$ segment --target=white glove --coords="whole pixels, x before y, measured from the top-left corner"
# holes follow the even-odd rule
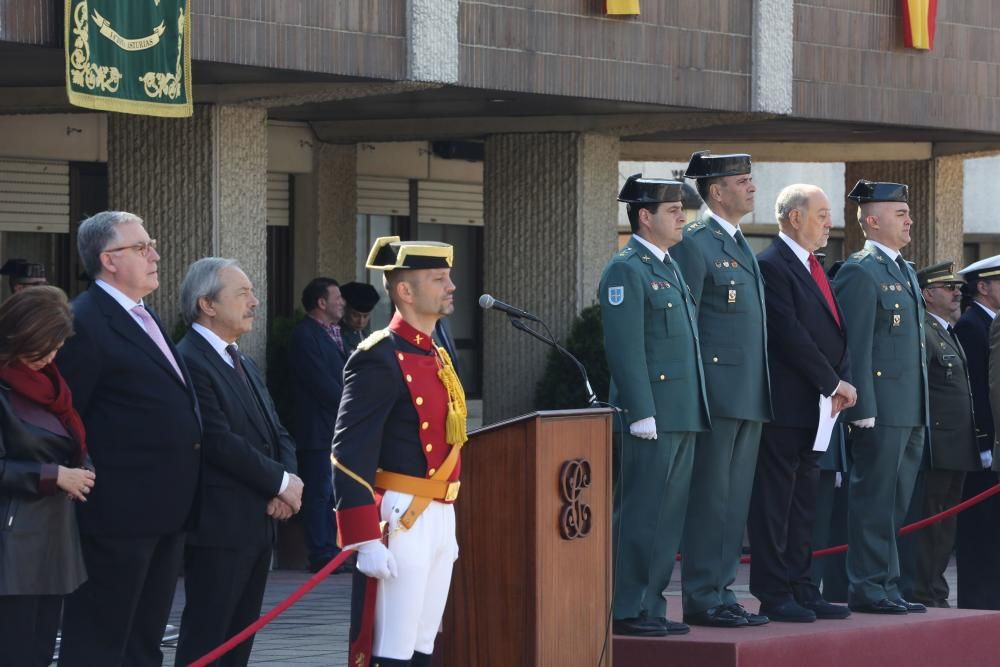
[[[837,471],[835,474],[835,488],[841,488],[843,481],[843,476],[841,472]]]
[[[356,568],[367,576],[379,579],[395,578],[399,572],[394,556],[380,540],[374,540],[360,544],[357,548],[358,554]]]
[[[987,450],[988,451],[981,451],[980,454],[981,463],[984,470],[989,470],[992,466],[993,459],[991,451]]]
[[[657,438],[656,422],[654,417],[648,417],[632,423],[629,428],[631,435],[643,439],[652,440]]]
[[[872,417],[851,422],[852,425],[861,428],[873,428],[875,424],[875,419],[876,418]]]

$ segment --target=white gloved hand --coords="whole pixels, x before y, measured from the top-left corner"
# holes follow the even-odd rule
[[[629,427],[630,434],[638,438],[652,440],[657,438],[656,422],[654,417],[648,417],[632,423]]]
[[[360,544],[357,548],[358,554],[356,568],[367,576],[379,579],[395,578],[399,572],[394,556],[380,540],[374,540]]]
[[[852,425],[861,428],[873,428],[875,425],[875,419],[876,418],[872,417],[851,422]]]
[[[989,470],[992,466],[993,459],[991,451],[987,450],[988,451],[981,451],[980,454],[981,463],[984,470]]]
[[[841,488],[843,481],[843,476],[841,472],[837,471],[835,474],[835,488]]]

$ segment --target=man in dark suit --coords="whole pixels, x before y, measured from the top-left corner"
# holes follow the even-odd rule
[[[287,519],[300,508],[303,483],[295,474],[294,443],[280,422],[260,372],[252,360],[239,352],[236,341],[252,329],[257,302],[251,282],[235,260],[211,257],[193,263],[181,286],[182,315],[191,328],[177,347],[187,363],[200,404],[204,424],[203,449],[204,463],[197,530],[189,534],[184,561],[186,603],[183,614],[175,665],[187,665],[228,639],[259,617],[276,531],[275,519]],[[220,665],[246,666],[253,644],[252,636],[220,660]]]
[[[864,249],[848,257],[832,283],[842,312],[851,359],[852,377],[858,392],[857,403],[844,411],[843,418],[852,425],[851,452],[853,459],[849,485],[847,572],[850,582],[849,609],[866,613],[899,614],[927,612],[923,604],[905,601],[899,589],[900,570],[896,535],[906,514],[923,455],[928,414],[923,302],[914,272],[899,252],[911,241],[907,185],[860,180],[848,196],[859,203],[859,221],[867,239]]]
[[[82,222],[77,233],[81,264],[95,284],[73,301],[75,335],[67,340],[56,361],[73,392],[74,404],[84,420],[89,451],[102,483],[78,509],[83,554],[90,579],[65,601],[60,666],[160,665],[163,657],[159,647],[171,605],[182,558],[184,529],[192,515],[201,464],[201,423],[197,399],[184,362],[142,300],[158,287],[158,253],[140,218],[126,212],[102,212]]]
[[[345,302],[335,279],[319,277],[312,280],[303,290],[301,301],[307,315],[293,330],[288,344],[289,372],[294,410],[292,429],[297,448],[298,469],[305,485],[302,510],[310,569],[316,572],[338,553],[332,491],[331,446],[343,388],[343,372],[346,356],[339,323],[344,313]]]
[[[931,426],[923,464],[911,504],[907,523],[944,511],[960,502],[966,473],[982,470],[976,438],[971,390],[964,351],[953,332],[953,324],[959,319],[961,279],[953,275],[953,262],[947,261],[920,270],[917,276],[926,305],[925,334]],[[957,517],[951,517],[925,527],[901,540],[901,551],[908,551],[902,562],[904,578],[910,588],[910,598],[927,606],[948,607],[949,587],[944,575],[955,544]]]
[[[990,361],[989,336],[990,327],[1000,309],[1000,255],[975,262],[960,271],[966,282],[966,296],[971,300],[955,327],[955,332],[966,354],[973,401],[977,440],[983,470],[967,473],[962,496],[967,499],[998,483],[997,474],[992,469],[992,448],[996,436],[989,396],[988,368]],[[1000,500],[1000,496],[993,497],[959,514],[956,544],[956,561],[958,577],[958,607],[1000,610]]]
[[[754,482],[748,524],[751,547],[750,591],[761,601],[760,611],[774,621],[797,622],[847,618],[848,609],[825,601],[811,579],[811,541],[818,490],[820,452],[813,450],[822,409],[831,415],[856,402],[856,391],[850,383],[850,364],[842,316],[825,273],[813,252],[826,245],[832,225],[830,200],[820,188],[809,185],[790,185],[782,190],[775,204],[780,236],[757,257],[764,278],[768,328],[768,351],[774,419],[763,426]],[[832,399],[821,404],[821,396]]]

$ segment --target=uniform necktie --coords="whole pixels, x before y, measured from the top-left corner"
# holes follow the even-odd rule
[[[180,379],[184,383],[183,375],[172,353],[155,321],[143,305],[139,304],[130,309],[142,322],[144,330],[174,369]]]
[[[828,279],[825,272],[814,254],[810,253],[808,258],[808,262],[811,275],[822,293],[831,312],[839,327],[841,324],[836,305]]]
[[[743,252],[751,259],[754,255],[752,250],[740,229],[737,230],[735,234],[735,239],[738,245]]]

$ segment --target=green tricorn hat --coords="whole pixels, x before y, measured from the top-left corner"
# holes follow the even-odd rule
[[[684,177],[691,179],[713,178],[737,175],[750,173],[752,165],[751,155],[747,154],[735,154],[713,155],[708,151],[700,151],[692,154]]]
[[[962,278],[954,275],[954,262],[950,261],[946,261],[923,268],[917,272],[918,283],[921,289],[931,285],[941,284],[950,285],[959,285],[964,282]]]
[[[367,258],[366,268],[372,270],[391,271],[397,269],[426,269],[451,268],[453,260],[453,246],[445,243],[428,241],[401,241],[397,235],[377,238]]]
[[[618,196],[618,201],[631,204],[651,204],[665,202],[681,202],[683,197],[683,185],[680,181],[652,178],[643,178],[641,172],[628,177]]]
[[[861,179],[856,184],[847,197],[861,204],[872,202],[908,202],[908,186],[903,184],[888,182],[874,182]]]

